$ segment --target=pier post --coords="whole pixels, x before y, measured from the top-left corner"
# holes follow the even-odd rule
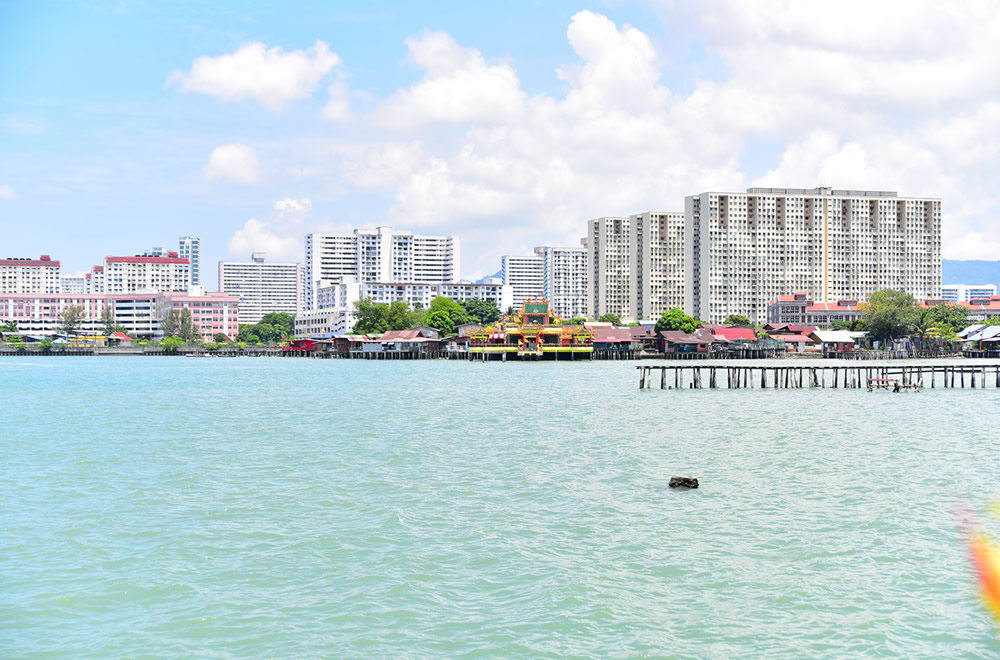
[[[660,385],[662,390],[666,389],[666,369],[665,367],[661,367],[661,383]]]

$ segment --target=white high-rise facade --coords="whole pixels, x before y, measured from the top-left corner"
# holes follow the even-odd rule
[[[49,255],[41,255],[38,259],[20,258],[14,258],[0,259],[0,292],[5,293],[27,294],[36,293],[59,293],[61,289],[60,279],[61,271],[61,263],[51,259]]]
[[[636,319],[657,319],[669,309],[684,307],[684,214],[677,212],[648,212],[629,216],[629,274],[631,296],[630,313]]]
[[[684,231],[684,309],[704,321],[721,322],[730,314],[747,315],[753,323],[766,321],[768,301],[790,292],[805,292],[817,301],[864,300],[877,290],[891,288],[905,291],[921,301],[941,297],[941,200],[932,198],[902,198],[894,192],[821,189],[750,188],[746,193],[709,192],[686,197]]]
[[[554,313],[564,319],[587,316],[587,252],[585,247],[562,247],[540,246],[535,248],[535,255],[543,259],[542,288],[544,297],[548,300]]]
[[[946,301],[951,302],[969,301],[975,299],[985,299],[997,295],[997,284],[991,284],[971,285],[959,284],[943,284],[941,291],[941,298]]]
[[[501,257],[501,278],[503,283],[512,287],[513,295],[512,305],[515,311],[519,311],[523,303],[529,299],[541,299],[544,295],[544,262],[541,256],[533,255],[529,256],[505,255]],[[506,309],[500,310],[505,313]]]
[[[623,319],[633,317],[632,303],[634,286],[631,280],[631,253],[630,244],[632,223],[629,217],[602,217],[588,221],[587,251],[588,289],[588,310],[591,316],[598,318],[606,314],[614,314]]]
[[[188,259],[179,257],[176,252],[169,252],[167,257],[140,256],[120,257],[109,256],[105,257],[103,266],[95,266],[92,272],[92,293],[120,294],[133,293],[173,291],[186,291],[190,285],[190,265]]]
[[[266,254],[261,252],[252,253],[251,262],[219,262],[219,288],[221,292],[237,296],[240,300],[239,311],[241,324],[257,324],[266,314],[281,312],[296,315],[301,309],[303,294],[302,265],[295,263],[271,263],[266,261]]]
[[[200,238],[187,236],[183,236],[179,238],[179,247],[178,251],[179,257],[188,259],[190,264],[191,284],[195,286],[202,284],[200,277]]]
[[[314,233],[306,236],[306,276],[308,282],[305,305],[309,310],[315,306],[316,290],[345,276],[354,276],[361,282],[391,283],[396,282],[430,283],[457,282],[460,278],[460,240],[453,236],[423,236],[387,227],[373,229],[355,229],[352,235],[342,235]]]

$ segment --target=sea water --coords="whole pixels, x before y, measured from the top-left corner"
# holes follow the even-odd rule
[[[917,394],[844,390],[639,390],[636,362],[500,363],[125,357],[0,357],[0,653],[2,657],[605,656],[748,657],[979,657],[1000,655],[1000,635],[978,600],[955,512],[983,510],[1000,492],[1000,389],[925,390]],[[667,480],[678,473],[700,478],[698,490],[671,490]]]

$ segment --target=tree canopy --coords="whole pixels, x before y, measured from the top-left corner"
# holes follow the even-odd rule
[[[912,295],[893,289],[885,289],[873,293],[864,305],[864,319],[871,339],[886,340],[905,335],[918,323],[920,314]]]
[[[958,332],[969,325],[968,321],[969,309],[961,305],[938,304],[927,308],[931,325],[944,325],[950,328],[954,332]]]
[[[582,317],[577,317],[569,319],[565,319],[561,322],[565,325],[582,325],[586,322],[586,318]]]
[[[199,329],[193,321],[191,310],[186,307],[179,311],[173,309],[168,310],[161,322],[161,329],[165,338],[173,337],[177,337],[183,342],[197,342],[201,337]]]
[[[58,317],[59,324],[57,329],[61,332],[68,335],[75,334],[83,318],[83,310],[82,306],[76,305],[72,305],[64,308],[59,314]]]
[[[724,319],[724,324],[727,325],[749,328],[753,327],[753,325],[747,316],[738,314],[731,314]]]
[[[461,305],[472,321],[484,325],[496,322],[501,318],[501,313],[499,307],[493,302],[476,298],[463,301]]]
[[[272,344],[294,337],[295,331],[295,319],[294,315],[282,312],[273,312],[264,315],[258,323],[241,325],[236,339],[243,342]]]
[[[657,321],[654,327],[655,332],[666,331],[681,331],[689,334],[694,332],[698,328],[699,324],[698,320],[688,315],[681,308],[672,308],[663,314]]]
[[[616,326],[621,326],[622,324],[621,318],[617,315],[612,313],[606,313],[598,318],[598,321],[604,323],[611,323]]]
[[[446,311],[440,310],[436,310],[428,313],[425,319],[425,324],[439,330],[442,336],[447,336],[453,334],[455,330],[455,325],[451,317]]]

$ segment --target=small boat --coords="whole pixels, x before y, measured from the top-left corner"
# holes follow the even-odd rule
[[[199,357],[204,357],[206,356],[202,353],[198,352],[193,352],[195,353],[189,353],[185,354],[185,357],[187,357],[191,358],[196,357],[201,358]]]

